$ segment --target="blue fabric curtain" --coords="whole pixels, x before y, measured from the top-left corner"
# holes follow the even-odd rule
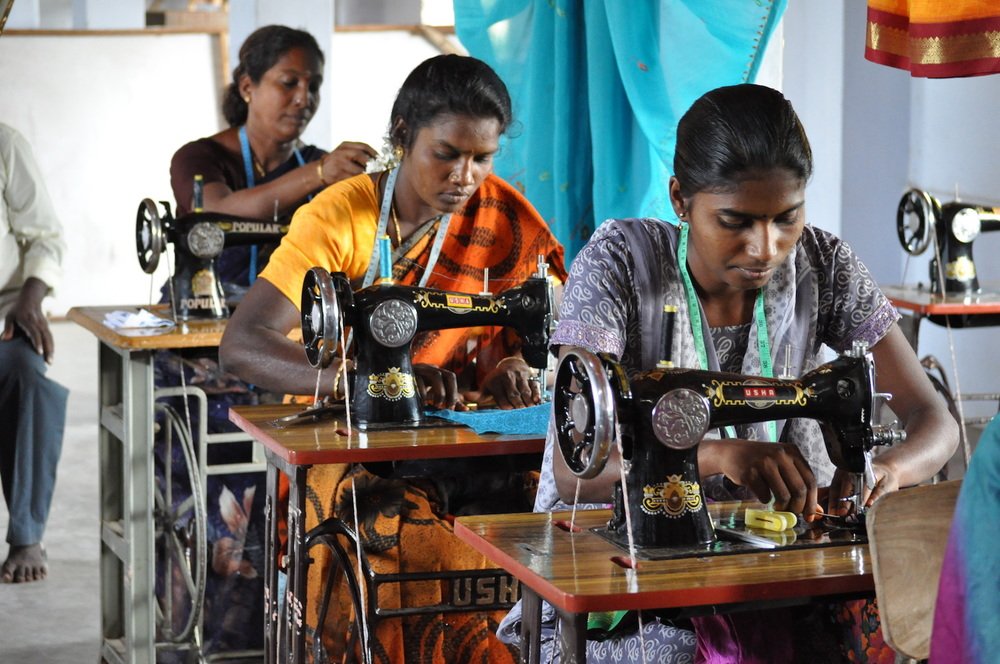
[[[599,223],[610,217],[652,216],[674,220],[667,196],[677,120],[698,96],[717,86],[754,81],[763,51],[787,4],[782,0],[455,0],[456,33],[470,53],[492,65],[508,86],[513,99],[515,122],[496,160],[496,172],[519,188],[542,214],[572,259]]]

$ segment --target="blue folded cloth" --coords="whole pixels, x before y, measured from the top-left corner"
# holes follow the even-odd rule
[[[519,435],[535,435],[544,436],[547,430],[551,408],[550,404],[545,403],[521,409],[505,410],[498,409],[477,411],[429,410],[424,414],[456,422],[469,427],[479,434],[492,433]]]

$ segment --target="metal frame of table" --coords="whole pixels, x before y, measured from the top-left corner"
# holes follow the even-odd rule
[[[307,471],[313,465],[336,463],[365,463],[529,454],[540,454],[544,448],[544,435],[479,435],[465,427],[379,430],[366,433],[355,431],[348,437],[343,419],[327,419],[284,427],[274,426],[274,420],[302,410],[303,406],[287,405],[236,406],[230,410],[230,420],[264,446],[267,463],[267,478],[265,560],[265,646],[267,663],[286,662],[297,664],[305,659],[305,604],[307,557],[305,541],[305,494]],[[286,563],[287,585],[283,612],[279,612],[277,566],[278,523],[275,514],[278,498],[278,472],[285,474],[289,481]]]
[[[888,286],[880,288],[893,305],[899,309],[904,317],[901,327],[916,353],[919,337],[919,324],[925,318],[930,318],[934,322],[942,321],[946,318],[960,322],[953,327],[974,327],[983,324],[976,322],[981,320],[993,325],[998,324],[994,320],[1000,321],[1000,293],[996,290],[986,290],[977,294],[935,294],[926,288],[910,286]]]
[[[456,519],[455,535],[520,580],[522,592],[521,662],[528,664],[540,662],[541,600],[546,600],[556,608],[563,663],[585,664],[587,612],[651,609],[697,609],[696,613],[742,610],[785,604],[792,600],[817,597],[842,598],[874,595],[874,585],[867,544],[699,556],[667,560],[640,560],[635,571],[622,564],[629,554],[591,530],[607,523],[610,510],[577,511],[574,529],[570,529],[571,512],[504,515],[463,516]],[[715,518],[738,513],[746,506],[740,503],[716,503],[709,507]]]
[[[168,330],[116,330],[103,325],[105,313],[118,310],[136,311],[136,306],[114,307],[74,307],[67,313],[69,318],[98,337],[99,375],[99,486],[102,661],[135,664],[155,663],[158,644],[156,640],[154,484],[154,404],[158,397],[179,395],[177,389],[155,390],[153,359],[157,350],[217,347],[225,327],[225,321],[193,321]],[[199,476],[203,482],[208,474],[265,470],[259,450],[255,450],[252,463],[206,466],[206,445],[251,440],[245,433],[206,434],[207,398],[202,390],[188,386],[189,396],[199,399],[201,430],[195,433],[200,455]]]

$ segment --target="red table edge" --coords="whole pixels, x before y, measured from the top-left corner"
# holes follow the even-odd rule
[[[897,308],[924,315],[972,315],[1000,313],[1000,301],[992,303],[978,303],[974,304],[959,302],[940,302],[922,303],[891,295],[886,293],[887,299]]]
[[[315,465],[327,463],[357,463],[387,461],[424,460],[455,457],[455,443],[445,443],[407,447],[347,448],[340,450],[290,450],[271,439],[264,429],[253,423],[231,408],[229,412],[229,420],[290,465]],[[544,447],[544,436],[499,436],[485,444],[463,445],[463,457],[540,453]]]
[[[579,596],[561,591],[543,577],[494,546],[463,524],[460,519],[455,521],[454,530],[457,537],[517,578],[549,603],[567,612],[579,613],[628,609],[657,609],[729,604],[756,601],[843,594],[875,591],[872,572],[782,582],[779,589],[773,582],[709,588],[687,588],[639,595],[631,593],[614,593]],[[630,597],[629,602],[623,602],[622,597]],[[761,552],[765,555],[774,552]]]

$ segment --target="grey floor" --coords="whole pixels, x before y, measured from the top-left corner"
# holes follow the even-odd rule
[[[100,635],[99,618],[99,542],[97,488],[97,388],[97,341],[93,335],[72,322],[59,322],[52,325],[56,349],[50,376],[70,389],[66,429],[52,507],[44,541],[48,552],[49,574],[45,581],[26,584],[0,584],[0,663],[63,664],[93,663],[98,661]],[[8,520],[6,505],[0,499],[0,531],[5,539]],[[0,546],[0,556],[7,557],[6,539]]]

